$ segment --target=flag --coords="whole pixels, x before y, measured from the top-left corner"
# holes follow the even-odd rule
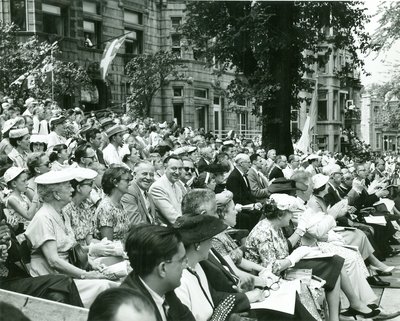
[[[299,140],[296,144],[295,148],[305,154],[307,154],[309,150],[310,146],[310,116],[307,116],[302,132],[302,134]]]
[[[314,91],[311,102],[309,113],[310,118],[310,122],[309,131],[311,131],[315,132],[316,127],[317,125],[318,105],[318,80],[317,78]]]
[[[52,82],[53,80],[53,76],[54,66],[52,62],[48,62],[43,66],[41,70],[42,76],[42,81],[45,82]]]
[[[27,88],[30,89],[34,88],[35,86],[35,77],[33,75],[29,75],[27,78]]]
[[[10,86],[15,85],[21,86],[29,74],[30,73],[26,73],[18,77],[18,79],[17,79],[10,84]]]
[[[115,39],[110,42],[108,42],[104,51],[103,56],[100,63],[100,69],[103,81],[104,80],[105,80],[109,66],[115,57],[119,49],[124,42],[126,38],[126,35],[124,35],[120,37]]]

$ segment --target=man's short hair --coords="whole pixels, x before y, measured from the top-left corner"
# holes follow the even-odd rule
[[[163,161],[163,165],[166,166],[167,166],[168,162],[172,159],[181,161],[180,160],[182,159],[178,156],[174,155],[169,155],[171,156],[167,156]]]
[[[100,133],[101,133],[99,129],[95,128],[92,128],[88,130],[85,135],[86,141],[90,143],[90,139],[95,139],[96,135]]]
[[[215,200],[215,193],[208,189],[195,188],[191,190],[183,197],[182,204],[182,215],[200,215],[203,209],[203,204],[204,204],[210,201]]]
[[[287,158],[286,157],[285,155],[278,155],[275,160],[275,164],[276,163],[280,162],[283,158]]]
[[[150,300],[141,293],[131,288],[123,286],[123,287],[114,288],[108,289],[98,295],[90,308],[87,321],[110,321],[114,319],[120,307],[125,304],[130,305],[137,311],[139,312],[145,311],[155,316],[155,310]]]
[[[295,160],[297,156],[293,154],[291,154],[290,156],[289,154],[288,161],[290,163]]]
[[[181,240],[179,233],[171,227],[143,224],[139,224],[130,229],[125,245],[131,266],[136,274],[140,276],[147,276],[163,261],[171,259],[178,251],[178,247]]]
[[[252,163],[257,160],[258,157],[262,157],[257,153],[253,154],[250,156],[250,159],[251,163]]]

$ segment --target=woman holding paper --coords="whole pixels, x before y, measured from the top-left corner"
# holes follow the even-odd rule
[[[280,274],[288,268],[292,266],[296,268],[313,268],[313,274],[319,276],[327,281],[325,287],[329,309],[329,321],[339,320],[339,289],[341,288],[346,295],[350,303],[350,312],[370,318],[374,317],[380,314],[380,310],[373,310],[363,302],[373,303],[375,297],[371,289],[365,279],[361,274],[360,282],[364,282],[364,286],[368,295],[368,288],[372,293],[371,297],[367,296],[367,301],[355,294],[352,283],[346,271],[343,267],[343,259],[335,255],[335,256],[320,258],[315,258],[311,260],[303,260],[307,255],[318,256],[315,248],[304,246],[299,247],[289,253],[289,244],[294,247],[300,239],[301,230],[308,228],[306,226],[296,230],[295,236],[287,240],[283,233],[282,228],[289,226],[293,211],[298,210],[296,198],[283,194],[273,194],[271,197],[272,201],[264,206],[263,213],[266,218],[259,222],[250,233],[246,241],[246,250],[245,258],[249,260],[265,267],[270,266],[272,270],[275,274]]]
[[[361,230],[355,229],[352,231],[342,231],[337,233],[332,230],[334,226],[325,233],[320,235],[307,232],[311,242],[315,244],[315,239],[322,240],[326,238],[328,242],[332,241],[337,244],[349,245],[357,247],[363,259],[369,261],[371,269],[387,273],[391,272],[396,267],[392,266],[388,266],[377,259],[373,253],[375,251],[367,237]],[[328,185],[329,177],[322,174],[318,174],[312,177],[313,190],[313,194],[307,203],[307,207],[315,212],[315,213],[308,215],[313,217],[314,222],[315,231],[324,219],[322,215],[319,223],[316,219],[317,213],[324,213],[328,215],[328,207],[323,197],[328,193]],[[346,214],[348,206],[347,200],[343,200],[336,204],[342,204],[340,212],[338,217]],[[334,225],[336,225],[335,220],[333,220]]]

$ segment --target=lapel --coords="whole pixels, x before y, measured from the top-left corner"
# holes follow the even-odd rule
[[[142,194],[140,187],[134,182],[133,181],[132,186],[136,191],[139,200],[141,213],[143,213],[147,220],[150,224],[154,224],[155,220],[151,212],[152,207],[154,206],[152,201],[150,198],[150,194],[148,191],[147,195],[150,205],[150,212],[146,205],[146,203]]]

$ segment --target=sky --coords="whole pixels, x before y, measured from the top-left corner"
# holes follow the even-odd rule
[[[366,76],[362,74],[361,79],[363,85],[366,86],[373,83],[383,83],[390,78],[389,74],[391,69],[393,69],[393,64],[400,65],[400,41],[397,41],[394,45],[389,51],[380,53],[372,53],[363,57],[364,58],[365,66],[366,71],[370,73],[370,76]],[[366,8],[368,9],[367,14],[371,15],[375,15],[377,12],[378,6],[381,1],[375,0],[366,0],[365,3]],[[365,26],[367,31],[372,34],[373,34],[378,27],[378,16],[373,16],[370,23]]]

